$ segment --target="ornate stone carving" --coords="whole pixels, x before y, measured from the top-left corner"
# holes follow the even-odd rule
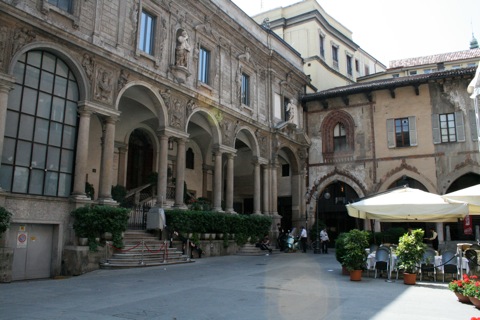
[[[265,157],[266,153],[267,155],[268,147],[268,141],[266,136],[261,134],[260,130],[256,130],[255,133],[255,137],[256,135],[259,146],[261,156]]]
[[[117,82],[118,86],[118,90],[122,89],[126,84],[128,81],[129,74],[125,69],[121,70],[120,75]]]
[[[112,92],[113,88],[112,81],[113,76],[112,73],[103,68],[99,68],[97,72],[96,79],[95,99],[106,102],[111,103],[112,99]]]
[[[19,51],[22,47],[36,38],[36,34],[35,32],[24,27],[15,30],[13,38],[12,55],[13,55]]]
[[[166,107],[167,107],[167,110],[170,110],[171,104],[171,91],[172,90],[168,89],[164,91],[159,91],[159,92],[163,99]]]
[[[172,107],[170,111],[170,125],[175,128],[182,129],[184,116],[184,112],[185,108],[182,108],[182,101],[178,99],[175,99],[172,105]]]
[[[223,122],[224,143],[224,144],[228,145],[233,146],[235,134],[239,124],[239,121],[236,121],[235,124],[230,120],[225,119]]]
[[[187,104],[186,107],[186,117],[188,117],[192,114],[193,110],[197,108],[198,107],[195,102],[194,100],[190,99]]]
[[[8,42],[7,42],[9,37],[8,34],[8,28],[6,27],[0,27],[0,66],[2,65],[3,61],[5,58],[5,54],[7,47]]]
[[[92,79],[94,72],[95,65],[95,61],[89,54],[85,53],[83,57],[82,64],[83,67],[89,80],[93,80]]]
[[[167,21],[163,16],[160,20],[161,24],[161,30],[159,40],[159,58],[161,61],[163,57],[163,53],[168,32],[167,31]]]
[[[234,102],[241,103],[241,93],[242,79],[243,71],[242,66],[240,63],[237,69],[235,83],[236,88],[235,89],[235,93]]]
[[[245,48],[245,52],[240,54],[238,57],[239,60],[243,60],[247,62],[250,62],[250,49],[247,45]]]

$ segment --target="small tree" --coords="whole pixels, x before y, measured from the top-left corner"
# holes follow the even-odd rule
[[[361,270],[365,269],[367,254],[365,250],[369,246],[368,239],[368,231],[362,231],[357,229],[353,229],[347,233],[344,240],[345,244],[345,253],[342,258],[345,266],[349,271],[357,270]]]
[[[396,254],[399,262],[399,268],[404,270],[405,273],[415,273],[417,269],[417,263],[421,260],[426,249],[426,245],[423,243],[424,231],[421,229],[415,229],[417,230],[412,230],[411,234],[405,233],[399,240],[399,244],[396,250]]]

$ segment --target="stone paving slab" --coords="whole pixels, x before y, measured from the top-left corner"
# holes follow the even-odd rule
[[[389,282],[384,278],[363,277],[361,282],[351,282],[348,276],[341,275],[341,269],[332,252],[328,255],[298,252],[291,254],[278,254],[266,256],[228,256],[197,259],[196,263],[133,269],[109,270],[99,270],[72,278],[14,282],[0,285],[0,320],[22,320],[83,319],[116,320],[129,319],[138,320],[157,319],[174,320],[207,319],[211,320],[222,319],[262,320],[267,319],[334,319],[356,320],[372,319],[379,320],[430,319],[469,320],[474,316],[480,317],[480,311],[473,306],[459,303],[453,293],[448,290],[447,283],[428,281],[419,282],[414,286],[404,285],[402,280]]]

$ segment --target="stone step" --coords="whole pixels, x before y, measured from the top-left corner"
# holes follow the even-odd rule
[[[193,262],[188,257],[182,254],[182,252],[175,248],[167,248],[167,255],[164,250],[166,244],[164,240],[159,240],[158,237],[142,230],[129,231],[125,232],[123,241],[125,246],[121,249],[116,249],[112,256],[108,259],[105,259],[100,262],[100,268],[105,269],[126,268],[130,268],[165,265],[172,264],[186,263]]]
[[[254,244],[247,243],[240,247],[236,254],[238,255],[247,256],[260,256],[265,255],[270,253],[266,250],[262,250]],[[272,254],[279,253],[280,253],[280,250],[272,248]]]

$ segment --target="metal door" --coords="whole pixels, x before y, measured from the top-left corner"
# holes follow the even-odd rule
[[[9,240],[10,246],[14,248],[14,254],[12,274],[12,280],[20,280],[44,278],[49,278],[51,274],[52,244],[53,234],[53,225],[41,224],[12,224],[10,228],[10,238]]]

